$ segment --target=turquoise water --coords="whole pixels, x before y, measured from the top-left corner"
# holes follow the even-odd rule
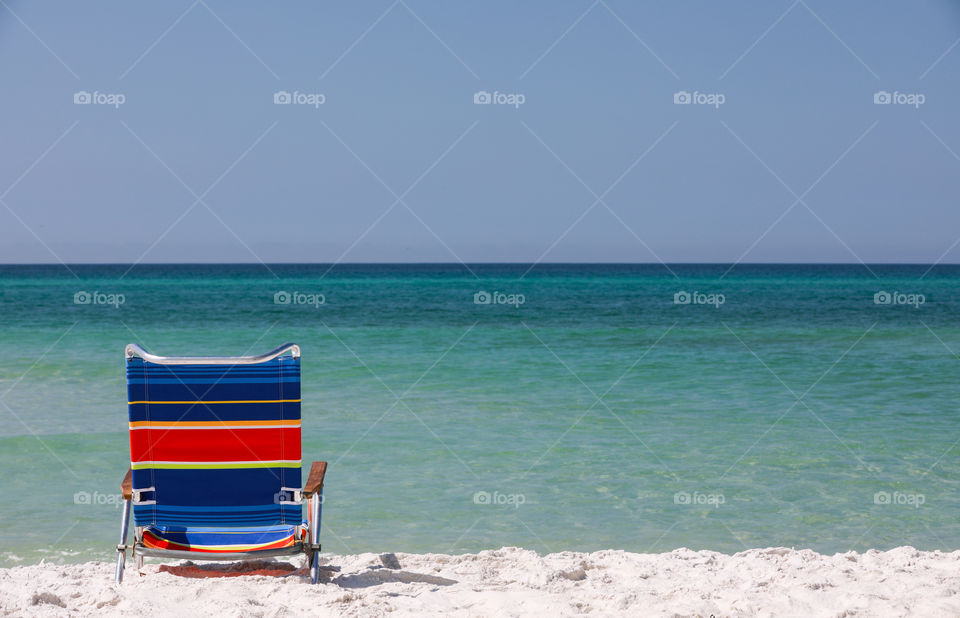
[[[163,355],[261,353],[289,340],[303,346],[304,460],[329,460],[324,516],[323,549],[339,553],[371,551],[464,552],[515,544],[542,552],[611,548],[659,552],[682,546],[736,552],[748,547],[786,545],[828,552],[899,546],[951,550],[960,548],[960,379],[960,266],[887,266],[739,266],[724,276],[727,266],[577,265],[504,265],[338,266],[148,266],[121,266],[0,266],[0,563],[7,565],[49,560],[112,559],[119,527],[118,486],[128,464],[123,347],[130,341]],[[675,294],[685,291],[714,304],[676,304]],[[481,290],[512,304],[474,303]],[[900,292],[891,304],[875,304],[875,293]],[[291,304],[274,303],[279,291],[291,293]],[[89,304],[74,303],[77,292],[91,292]]]

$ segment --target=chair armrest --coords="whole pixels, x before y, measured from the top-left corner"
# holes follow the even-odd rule
[[[327,462],[313,462],[311,468],[306,484],[304,485],[303,496],[307,498],[322,490],[327,464]]]
[[[121,484],[122,496],[124,500],[128,500],[132,499],[132,469],[128,469],[127,473],[125,475]]]

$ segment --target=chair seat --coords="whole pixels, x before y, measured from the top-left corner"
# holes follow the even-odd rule
[[[299,542],[300,525],[280,525],[278,526],[243,527],[198,527],[146,526],[143,531],[142,544],[145,548],[208,553],[225,553],[250,552],[291,547]]]

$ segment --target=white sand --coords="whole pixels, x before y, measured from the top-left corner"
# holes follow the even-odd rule
[[[329,556],[328,563],[342,568],[329,582],[313,586],[302,576],[190,579],[156,571],[159,563],[147,564],[141,577],[129,560],[124,583],[118,588],[112,582],[113,566],[104,562],[62,566],[38,565],[0,569],[0,616],[124,615],[192,616],[205,615],[258,616],[341,615],[355,616],[408,615],[485,616],[633,615],[674,616],[960,616],[960,553],[923,552],[904,547],[885,552],[848,553],[826,556],[807,550],[757,549],[730,556],[712,552],[681,549],[666,554],[639,554],[608,550],[590,554],[566,552],[541,557],[531,551],[513,548],[456,556],[433,554],[397,554],[403,570],[384,569],[376,555]]]

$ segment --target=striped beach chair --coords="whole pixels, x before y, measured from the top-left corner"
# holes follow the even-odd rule
[[[144,557],[198,560],[242,560],[304,553],[307,557],[313,584],[319,577],[319,535],[325,462],[313,462],[306,484],[301,486],[301,421],[300,348],[288,343],[262,356],[236,357],[159,357],[132,343],[126,347],[130,448],[130,468],[122,483],[123,515],[115,579],[120,584],[128,548],[141,569]],[[130,510],[134,519],[134,544],[127,545]],[[308,519],[303,521],[303,501],[308,503]]]

